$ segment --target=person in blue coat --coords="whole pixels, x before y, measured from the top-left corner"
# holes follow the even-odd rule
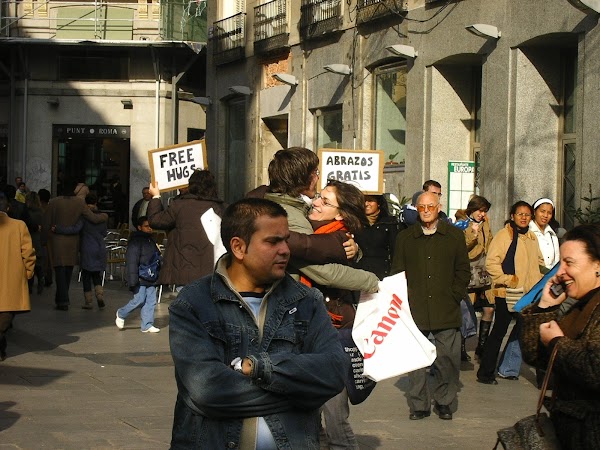
[[[105,307],[103,286],[102,285],[102,275],[106,268],[107,261],[106,248],[104,239],[107,234],[107,222],[94,223],[82,217],[72,226],[62,226],[56,225],[53,230],[56,234],[80,234],[80,261],[81,275],[84,293],[84,302],[83,309],[91,310],[93,307],[93,299],[92,284],[93,284],[99,310]],[[88,194],[85,199],[87,205],[94,214],[100,214],[97,208],[97,197],[93,194]]]

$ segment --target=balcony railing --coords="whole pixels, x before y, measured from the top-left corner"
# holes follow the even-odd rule
[[[176,40],[200,42],[207,42],[206,0],[163,0],[159,4],[158,0],[82,1],[48,0],[0,0],[0,37],[12,37],[46,39],[133,40]]]
[[[212,40],[213,46],[213,56],[215,64],[219,65],[238,60],[243,58],[245,54],[245,23],[246,13],[240,13],[213,23]]]
[[[302,0],[301,7],[300,32],[303,39],[313,39],[338,30],[341,28],[343,21],[341,6],[341,0]]]
[[[1,19],[0,26],[0,37],[19,37],[45,39],[104,39],[123,40],[156,39],[159,34],[159,21],[160,7],[157,2],[152,4],[132,2],[80,1],[63,1],[27,0],[21,1],[8,0],[0,2]]]
[[[274,0],[258,6],[254,8],[254,48],[256,53],[267,53],[274,50],[287,48],[289,36],[288,30],[286,6],[286,0]]]
[[[358,0],[357,5],[357,16],[356,21],[358,25],[369,22],[396,15],[403,15],[408,11],[407,0]]]

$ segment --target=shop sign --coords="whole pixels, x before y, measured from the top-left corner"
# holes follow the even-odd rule
[[[59,138],[73,138],[77,137],[90,138],[109,138],[126,139],[130,138],[130,126],[95,125],[66,124],[68,125],[53,125],[53,136]]]
[[[195,170],[199,170],[207,168],[207,158],[205,148],[205,140],[198,140],[182,144],[151,150],[148,153],[152,183],[157,182],[160,192],[176,190],[187,186],[189,178]]]
[[[466,208],[470,198],[474,194],[475,188],[475,161],[448,161],[448,178],[449,196],[447,213],[449,217],[454,218],[454,215],[457,210]]]

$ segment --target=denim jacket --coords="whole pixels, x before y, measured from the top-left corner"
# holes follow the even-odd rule
[[[345,376],[349,369],[349,360],[344,352],[324,306],[321,293],[296,282],[288,275],[274,284],[265,295],[257,323],[243,299],[232,287],[225,270],[225,258],[221,258],[214,274],[200,279],[185,287],[170,307],[170,345],[175,367],[178,395],[175,409],[171,449],[239,449],[244,419],[263,416],[279,449],[319,449],[319,407],[343,389]],[[229,364],[237,357],[249,357],[254,363],[253,376],[246,376],[233,370]]]

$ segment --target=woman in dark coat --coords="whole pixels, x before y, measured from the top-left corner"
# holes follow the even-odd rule
[[[396,238],[401,226],[397,218],[389,214],[388,206],[385,198],[381,195],[365,195],[365,212],[367,216],[368,222],[361,231],[356,234],[355,239],[362,251],[363,255],[357,265],[358,268],[375,273],[379,279],[382,279],[390,274],[390,269],[393,253]]]
[[[60,234],[75,234],[80,233],[80,264],[85,301],[82,309],[92,309],[93,298],[92,287],[93,283],[99,309],[104,308],[105,304],[103,298],[102,273],[106,270],[107,258],[106,246],[104,239],[107,234],[107,222],[93,223],[86,219],[80,218],[78,222],[72,226],[55,226],[54,232]],[[94,214],[101,214],[97,209],[97,197],[93,194],[88,194],[85,199],[87,205]]]
[[[600,449],[600,344],[600,224],[578,226],[567,233],[560,248],[560,266],[556,274],[544,287],[541,301],[523,310],[523,333],[521,339],[523,358],[529,364],[544,369],[552,350],[557,349],[556,357],[552,372],[554,379],[554,401],[549,410],[562,449]],[[569,311],[562,315],[560,306],[568,298],[577,300]],[[550,293],[551,284],[560,284],[566,292],[556,296]]]
[[[41,208],[41,202],[39,196],[36,192],[32,191],[26,194],[26,199],[25,204],[29,211],[29,215],[31,220],[29,229],[36,256],[36,260],[34,276],[28,280],[30,293],[31,295],[34,283],[34,279],[36,276],[38,281],[37,288],[37,293],[41,295],[45,283],[43,269],[45,265],[44,252],[41,240],[41,231],[43,219],[43,212]]]
[[[216,182],[214,177],[209,170],[198,170],[189,178],[189,191],[172,202],[165,211],[160,198],[160,192],[157,183],[150,184],[150,193],[153,197],[150,201],[147,211],[150,226],[155,229],[168,231],[168,237],[159,279],[159,284],[170,284],[181,287],[201,277],[212,273],[214,268],[213,245],[210,241],[203,227],[201,220],[202,215],[212,208],[217,215],[221,216],[224,210],[223,202],[217,198]]]

